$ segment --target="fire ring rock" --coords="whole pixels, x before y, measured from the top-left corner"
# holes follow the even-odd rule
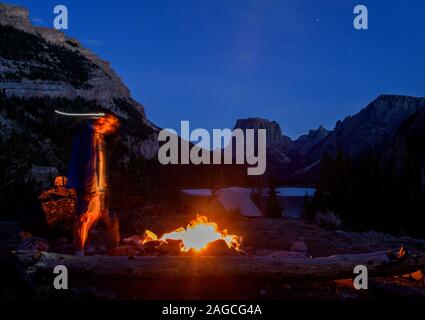
[[[307,246],[304,242],[300,241],[293,241],[291,245],[289,250],[295,252],[306,252],[308,251],[308,247]]]
[[[182,247],[183,247],[183,242],[180,240],[175,240],[167,239],[166,241],[162,241],[157,248],[156,247],[158,253],[162,255],[171,255],[176,256],[180,255]]]
[[[219,239],[209,243],[202,253],[203,255],[212,256],[223,256],[232,255],[234,254],[233,250],[230,249],[226,242],[222,239]]]
[[[49,249],[49,245],[47,241],[41,238],[35,237],[28,237],[30,238],[23,239],[19,245],[17,249],[18,253],[20,251],[48,251]]]

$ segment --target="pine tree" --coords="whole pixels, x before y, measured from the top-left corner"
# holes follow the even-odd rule
[[[269,182],[269,195],[267,204],[265,212],[265,216],[269,218],[280,218],[282,215],[282,209],[280,205],[277,197],[277,193],[274,185],[270,180]]]
[[[310,220],[314,219],[315,210],[314,205],[307,193],[306,191],[303,202],[303,209],[302,216],[304,219],[308,219]]]

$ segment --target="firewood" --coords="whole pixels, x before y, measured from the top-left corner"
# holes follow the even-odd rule
[[[81,257],[42,252],[20,252],[16,253],[19,266],[30,274],[35,272],[39,273],[52,274],[54,267],[59,264],[67,266],[69,273],[75,276],[83,276],[89,273],[91,277],[109,277],[133,279],[184,278],[209,278],[234,278],[257,279],[285,279],[295,281],[312,281],[344,279],[353,278],[353,270],[356,265],[365,265],[368,269],[369,277],[400,275],[412,272],[425,267],[425,252],[405,254],[402,259],[391,258],[386,251],[372,253],[339,255],[318,258],[298,257],[240,256],[189,256],[131,257],[119,257],[101,256]]]
[[[212,242],[208,244],[203,253],[203,255],[210,256],[222,256],[235,255],[235,250],[230,249],[226,242],[222,239],[218,239],[218,240]]]
[[[183,244],[181,240],[174,240],[168,239],[165,241],[161,241],[160,245],[156,247],[157,252],[162,255],[166,255],[179,256],[181,252],[181,248],[183,247]]]
[[[162,242],[163,241],[157,240],[153,240],[155,241],[149,241],[143,244],[142,246],[142,250],[144,255],[149,255],[156,254],[158,253],[157,249]]]

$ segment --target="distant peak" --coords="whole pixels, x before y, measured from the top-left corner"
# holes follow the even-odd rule
[[[235,129],[240,129],[244,130],[249,129],[267,129],[267,139],[268,143],[273,144],[289,144],[293,141],[288,137],[283,135],[280,125],[276,121],[272,121],[264,118],[250,117],[251,118],[238,119],[234,128]]]
[[[405,95],[389,94],[382,94],[378,96],[371,103],[383,101],[387,102],[400,101],[411,101],[425,99],[425,98],[421,97],[417,97]]]
[[[236,120],[239,122],[250,122],[267,123],[277,123],[276,121],[272,121],[268,119],[264,118],[256,117],[247,117],[249,118],[244,118]]]
[[[321,125],[317,128],[319,129],[314,130],[314,129],[309,130],[308,135],[309,136],[313,136],[319,134],[328,134],[330,131],[326,129],[323,125]]]

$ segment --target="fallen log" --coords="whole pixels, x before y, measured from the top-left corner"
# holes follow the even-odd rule
[[[367,265],[369,277],[392,276],[406,274],[425,267],[425,252],[406,253],[401,257],[385,251],[371,253],[338,255],[328,257],[312,258],[306,257],[234,256],[215,257],[207,256],[184,256],[176,257],[172,256],[150,257],[125,257],[95,256],[81,257],[43,252],[21,252],[15,253],[19,268],[28,276],[53,275],[53,270],[56,265],[66,265],[70,277],[137,279],[203,279],[226,278],[261,280],[320,281],[353,278],[353,270],[356,265]]]

